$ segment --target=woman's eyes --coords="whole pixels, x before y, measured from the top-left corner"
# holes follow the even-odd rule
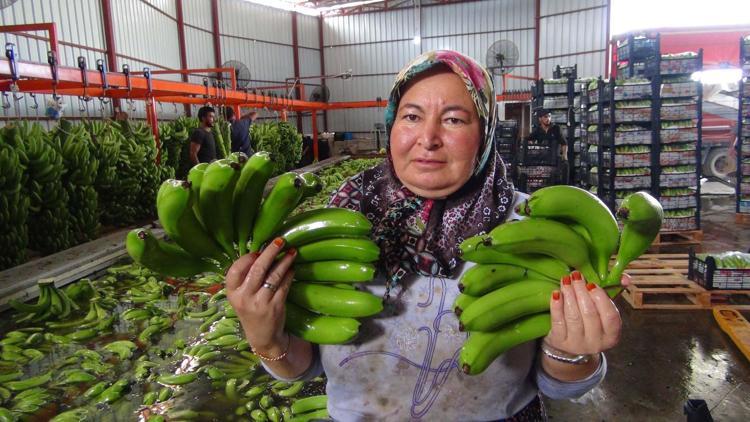
[[[444,120],[447,124],[454,125],[464,124],[465,122],[463,119],[455,117],[449,117],[444,119]],[[402,116],[402,120],[403,119],[410,122],[416,122],[420,120],[419,116],[415,114],[406,114]]]
[[[444,120],[450,124],[461,124],[465,122],[462,119],[454,117],[449,117]]]
[[[406,114],[403,116],[403,120],[404,119],[411,122],[416,122],[419,118],[420,117],[415,114]]]

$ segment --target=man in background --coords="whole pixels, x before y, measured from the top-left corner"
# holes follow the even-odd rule
[[[225,113],[227,121],[229,121],[231,125],[231,152],[241,152],[249,156],[253,153],[250,141],[250,127],[257,116],[257,112],[253,111],[241,116],[238,120],[232,107],[228,107]]]
[[[549,148],[553,150],[550,152],[551,157],[559,157],[557,172],[558,183],[567,184],[569,168],[568,166],[567,143],[563,135],[560,127],[552,122],[551,114],[549,110],[543,109],[537,110],[537,123],[527,139],[534,142],[536,148]]]
[[[217,159],[215,139],[212,132],[215,116],[215,110],[209,106],[203,106],[198,111],[199,127],[194,130],[190,136],[190,157],[191,161],[194,165],[200,163],[213,161]]]

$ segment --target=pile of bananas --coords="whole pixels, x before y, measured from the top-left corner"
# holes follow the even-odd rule
[[[102,223],[111,225],[122,226],[130,225],[136,221],[136,206],[141,188],[140,182],[142,167],[146,159],[145,146],[141,145],[134,137],[130,136],[123,123],[111,123],[113,130],[117,133],[120,140],[120,149],[116,164],[117,178],[111,189],[106,189],[100,192],[101,199],[105,205],[101,208],[102,212]]]
[[[52,132],[52,141],[56,148],[60,151],[67,170],[63,176],[63,185],[67,191],[69,200],[70,222],[70,239],[73,244],[79,244],[93,239],[97,237],[99,226],[99,212],[98,195],[94,186],[98,174],[99,162],[96,158],[96,148],[89,133],[84,125],[73,125],[70,121],[62,120]]]
[[[715,262],[716,268],[725,269],[746,269],[750,268],[750,253],[745,253],[737,251],[727,251],[722,253],[700,254],[696,254],[697,258],[705,261],[708,257],[712,257]]]
[[[287,219],[291,212],[304,198],[318,193],[323,188],[318,177],[311,173],[298,174],[291,172],[282,174],[264,200],[263,191],[273,169],[273,162],[269,153],[259,152],[248,158],[240,153],[234,153],[228,158],[197,165],[189,172],[188,181],[168,180],[162,184],[156,200],[159,219],[166,233],[175,243],[168,243],[158,239],[147,229],[137,229],[130,232],[126,241],[128,252],[135,261],[162,274],[175,277],[188,277],[205,272],[222,272],[239,256],[259,250],[274,237],[284,237],[287,248],[296,248],[298,252],[295,268],[297,282],[290,293],[287,309],[287,328],[298,336],[317,343],[341,343],[351,340],[358,332],[359,323],[355,318],[374,315],[382,309],[379,297],[353,289],[349,283],[368,282],[374,277],[375,268],[372,263],[379,258],[379,248],[367,238],[372,226],[362,214],[345,209],[333,208],[308,211]]]
[[[459,285],[461,292],[454,304],[454,311],[459,316],[460,329],[471,332],[461,351],[459,361],[463,372],[473,375],[481,373],[500,355],[514,346],[546,335],[550,329],[549,302],[552,291],[559,288],[559,280],[573,269],[580,271],[587,281],[600,285],[613,297],[620,292],[620,279],[626,266],[648,248],[659,231],[664,216],[660,203],[645,192],[634,193],[624,199],[617,213],[624,224],[621,234],[615,218],[604,203],[587,191],[571,186],[560,185],[547,187],[534,192],[517,211],[528,219],[501,224],[488,234],[469,238],[460,245],[463,260],[479,264],[464,272]],[[609,268],[609,261],[616,249],[617,255],[613,267]]]
[[[134,169],[137,184],[140,188],[135,201],[135,219],[152,218],[155,214],[155,204],[154,200],[158,189],[162,179],[160,168],[156,163],[158,152],[153,134],[150,127],[144,123],[137,123],[126,121],[121,123],[121,133],[127,138],[132,139],[132,144],[136,145],[142,154],[133,158],[141,160],[135,163],[131,161],[131,165],[137,165]]]
[[[186,178],[187,170],[180,174],[182,152],[188,144],[189,136],[188,125],[185,124],[185,117],[181,117],[174,121],[166,123],[160,123],[159,127],[160,139],[162,147],[162,155],[161,164],[172,169],[171,176],[162,178]]]
[[[253,124],[251,127],[251,142],[254,151],[264,151],[270,153],[274,160],[273,177],[287,171],[293,169],[302,157],[302,136],[292,125],[287,122],[269,122],[262,124]]]
[[[0,249],[4,252],[0,253],[0,270],[20,264],[26,260],[26,250],[28,243],[28,234],[26,226],[30,203],[30,199],[23,189],[26,179],[25,170],[28,160],[24,146],[17,127],[12,124],[0,129]]]

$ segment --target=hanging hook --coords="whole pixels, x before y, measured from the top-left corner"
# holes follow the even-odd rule
[[[3,91],[2,94],[2,108],[5,109],[9,109],[11,106],[10,99],[9,101],[9,96],[7,92]]]
[[[47,56],[47,60],[50,67],[52,78],[52,97],[54,101],[59,105],[62,99],[57,95],[57,86],[59,81],[58,76],[57,57],[55,51],[48,51]]]
[[[29,106],[28,107],[35,111],[34,112],[34,113],[37,118],[39,115],[39,106],[36,95],[35,93],[29,93],[29,97],[33,100],[33,104]],[[28,100],[27,103],[28,105]]]

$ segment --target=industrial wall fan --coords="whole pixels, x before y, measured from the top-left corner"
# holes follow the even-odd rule
[[[498,40],[488,48],[486,56],[486,66],[493,76],[502,76],[502,91],[505,92],[505,83],[506,75],[512,72],[514,68],[518,63],[519,59],[519,49],[511,40]]]
[[[330,92],[327,86],[323,85],[320,85],[315,87],[309,97],[309,101],[314,102],[328,102],[330,96]]]
[[[249,68],[243,63],[237,60],[230,60],[223,63],[221,67],[227,68],[229,67],[234,68],[235,77],[237,82],[237,88],[246,88],[250,84],[251,80],[251,74]],[[224,72],[222,76],[225,82],[229,82],[231,80],[231,76],[228,72]]]

